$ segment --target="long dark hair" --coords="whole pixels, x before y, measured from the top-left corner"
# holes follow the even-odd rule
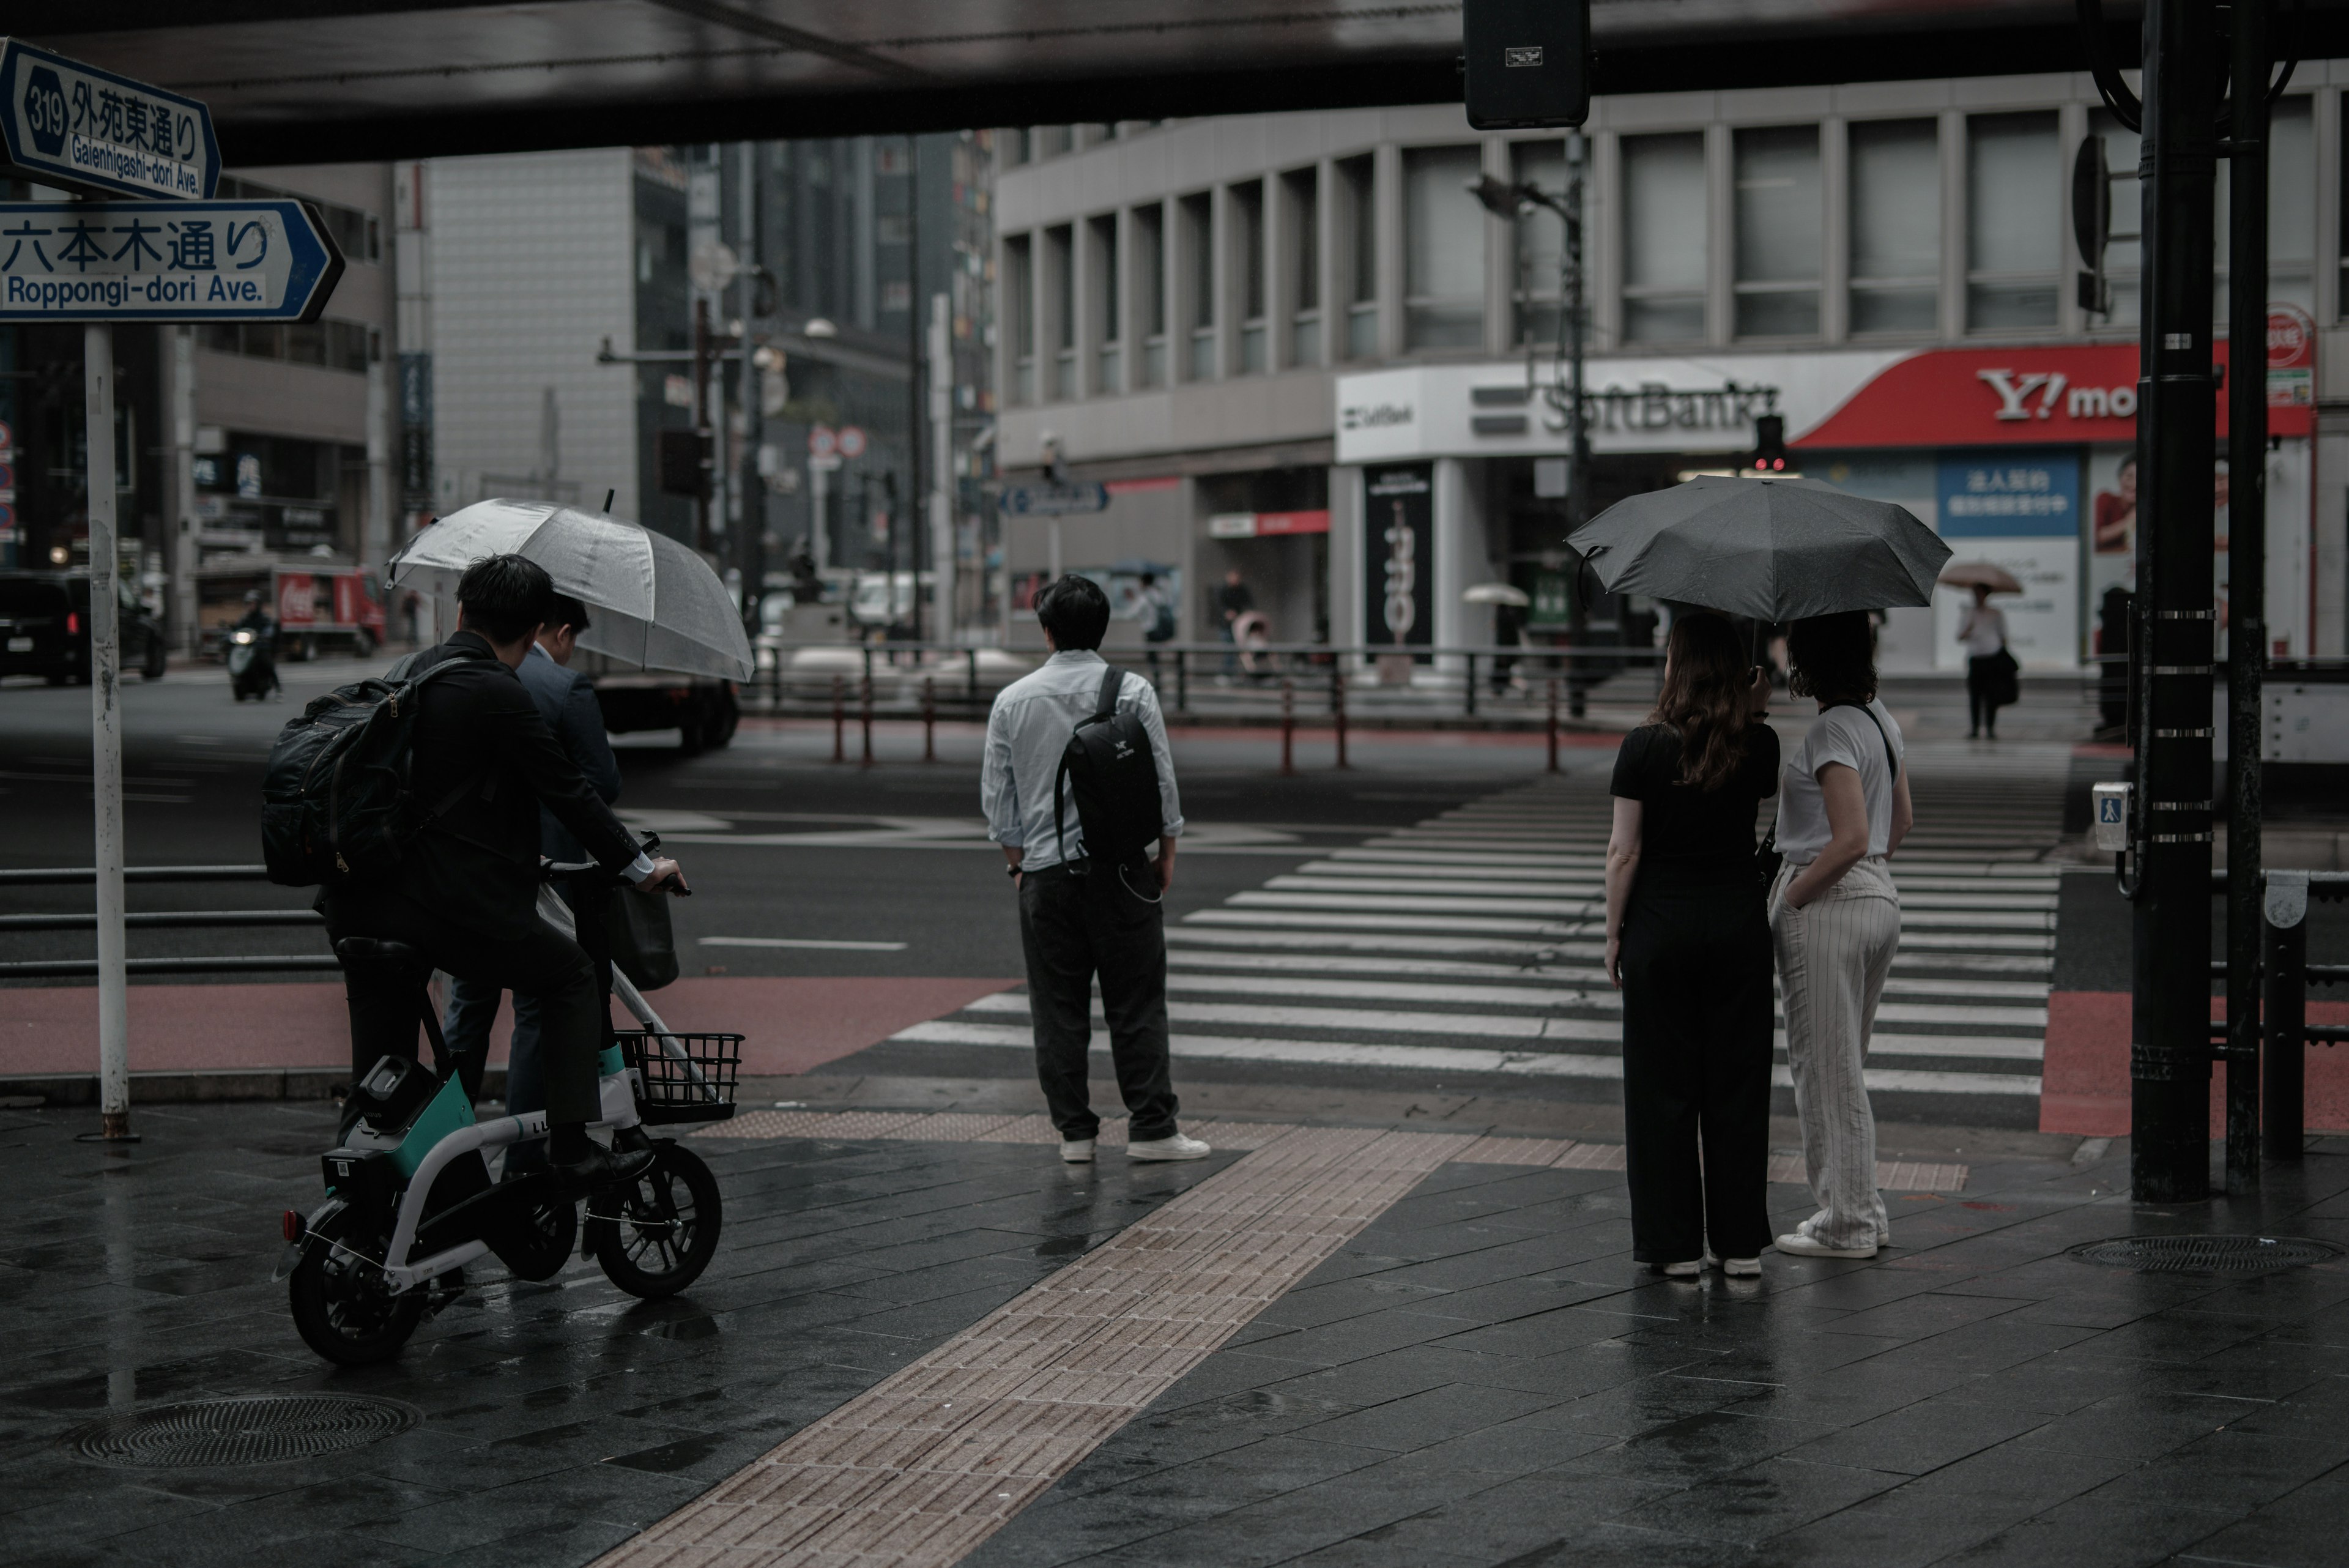
[[[1789,691],[1795,696],[1810,696],[1829,704],[1865,704],[1877,695],[1878,677],[1874,660],[1874,631],[1866,611],[1848,611],[1802,619],[1793,623],[1788,631]]]
[[[1733,777],[1745,758],[1750,727],[1754,722],[1749,697],[1751,669],[1739,637],[1728,620],[1719,615],[1699,614],[1676,617],[1668,639],[1668,664],[1661,692],[1649,722],[1671,726],[1681,737],[1682,781],[1701,792],[1718,788]]]

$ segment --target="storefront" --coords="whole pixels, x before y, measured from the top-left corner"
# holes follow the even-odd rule
[[[2066,345],[1592,360],[1586,375],[1594,505],[1734,462],[1754,446],[1757,417],[1782,417],[1795,465],[1806,476],[1905,506],[1947,538],[1960,559],[1993,561],[2014,574],[2025,591],[2003,600],[2014,653],[2029,669],[2072,670],[2090,655],[2098,604],[2108,588],[2134,583],[2137,349],[2133,344]],[[1567,417],[1548,364],[1539,364],[1531,391],[1524,362],[1417,366],[1339,379],[1330,561],[1353,576],[1332,588],[1339,639],[1385,640],[1394,486],[1412,472],[1424,473],[1427,537],[1411,541],[1413,561],[1427,563],[1432,640],[1455,646],[1490,639],[1490,613],[1460,598],[1477,581],[1511,580],[1542,603],[1557,595]],[[2271,375],[2268,617],[2277,657],[2306,657],[2314,630],[2312,449],[2314,421],[2302,341]],[[1881,663],[1889,671],[1961,670],[1958,594],[1942,593],[1931,607],[1892,611],[1882,631]],[[2219,505],[2220,610],[2224,618],[2227,476],[2223,461],[2213,477]]]

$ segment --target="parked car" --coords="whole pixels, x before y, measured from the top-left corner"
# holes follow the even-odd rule
[[[55,686],[90,679],[90,579],[86,572],[0,571],[0,674],[39,674]],[[119,661],[123,669],[138,669],[146,680],[160,679],[165,670],[169,642],[163,622],[150,613],[122,579],[117,578]]]

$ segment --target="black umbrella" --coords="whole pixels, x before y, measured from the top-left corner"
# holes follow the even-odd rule
[[[1676,486],[1625,499],[1569,537],[1608,592],[1636,593],[1768,622],[1784,622],[1843,611],[1930,604],[1937,575],[1952,552],[1932,531],[1900,505],[1856,496],[1822,483],[1804,479],[1701,476]]]

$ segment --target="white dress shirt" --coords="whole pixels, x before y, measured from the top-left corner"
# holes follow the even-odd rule
[[[1071,650],[1054,653],[1041,668],[1006,688],[995,699],[988,720],[982,778],[982,802],[991,839],[1006,846],[1023,848],[1022,871],[1041,870],[1064,859],[1055,831],[1054,792],[1062,753],[1077,723],[1095,711],[1106,663],[1095,650]],[[1138,713],[1150,740],[1160,794],[1164,837],[1179,836],[1184,829],[1173,761],[1155,691],[1143,677],[1128,670],[1120,685],[1116,709]],[[1071,798],[1063,805],[1069,859],[1082,857],[1081,834]]]

